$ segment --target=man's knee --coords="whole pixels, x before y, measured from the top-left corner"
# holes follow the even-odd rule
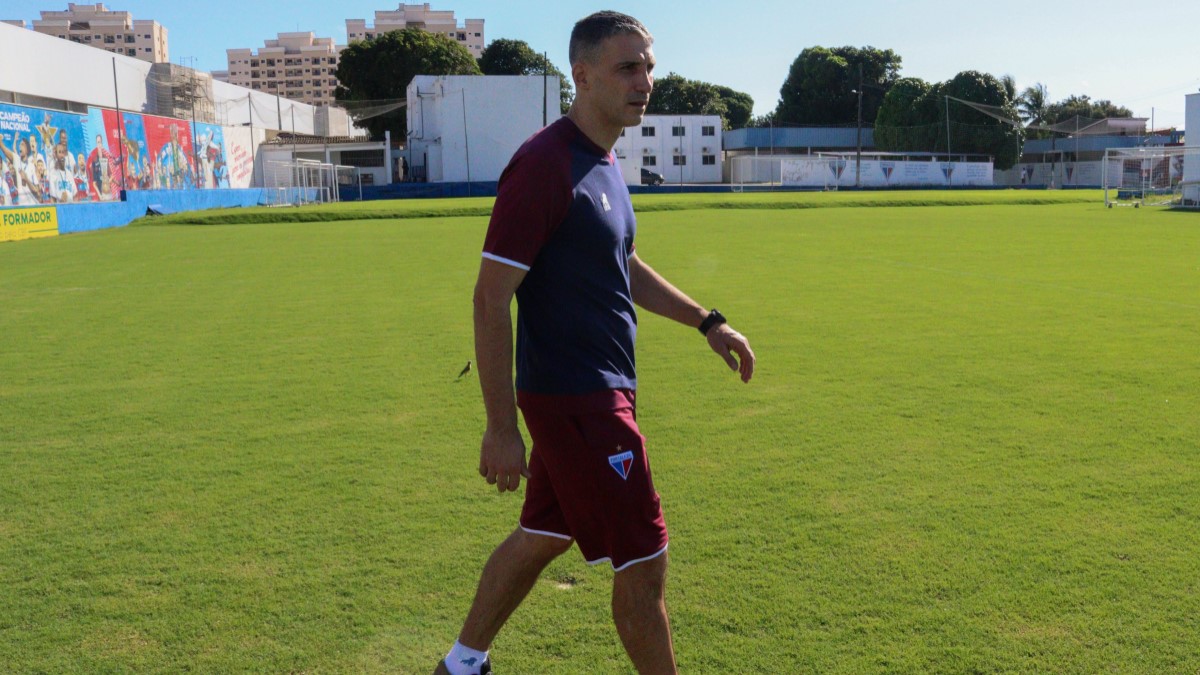
[[[633,564],[614,574],[614,593],[631,592],[635,599],[661,599],[664,592],[668,558],[665,552],[660,556]]]

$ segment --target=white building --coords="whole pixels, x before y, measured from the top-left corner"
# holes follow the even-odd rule
[[[167,29],[154,20],[134,20],[129,12],[108,10],[103,4],[83,5],[68,3],[67,11],[42,11],[40,20],[33,20],[33,31],[153,63],[169,63]]]
[[[636,185],[641,183],[641,168],[662,175],[666,183],[722,183],[722,119],[716,115],[645,115],[640,126],[627,128],[617,142],[614,149],[627,184]]]
[[[542,127],[560,118],[558,78],[537,76],[416,76],[407,88],[407,136],[405,158],[412,176],[432,182],[496,181],[518,147]]]
[[[1185,147],[1194,148],[1185,158],[1183,177],[1183,196],[1184,202],[1194,206],[1200,206],[1200,93],[1194,93],[1186,96],[1185,128]]]
[[[375,24],[369,27],[364,19],[346,19],[347,42],[358,40],[372,40],[378,35],[393,31],[409,28],[419,28],[426,31],[445,35],[463,45],[477,59],[481,57],[485,42],[484,37],[484,19],[466,19],[462,25],[458,24],[453,11],[431,10],[429,2],[422,4],[400,4],[397,10],[375,12]]]

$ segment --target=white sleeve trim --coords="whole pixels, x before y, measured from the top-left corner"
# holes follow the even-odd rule
[[[529,271],[530,267],[516,261],[492,254],[483,251],[482,257],[486,259],[491,260],[520,269],[524,271]]]

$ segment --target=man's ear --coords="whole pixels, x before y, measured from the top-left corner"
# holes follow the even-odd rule
[[[584,61],[580,60],[571,66],[571,72],[575,85],[577,91],[582,91],[589,88],[588,79],[588,70]]]

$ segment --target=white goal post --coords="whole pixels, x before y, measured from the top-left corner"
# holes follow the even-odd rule
[[[832,168],[835,159],[812,155],[741,155],[729,158],[730,182],[733,191],[743,191],[747,189],[771,189],[786,185],[792,189],[837,190],[837,177]],[[804,181],[799,181],[796,176],[788,175],[789,167],[794,171],[794,166],[801,166],[810,170],[812,175],[806,175]]]
[[[1180,146],[1152,146],[1132,148],[1110,148],[1106,150],[1102,166],[1102,176],[1105,205],[1110,208],[1117,206],[1131,206],[1135,208],[1150,206],[1166,206],[1195,208],[1200,207],[1200,147]]]

